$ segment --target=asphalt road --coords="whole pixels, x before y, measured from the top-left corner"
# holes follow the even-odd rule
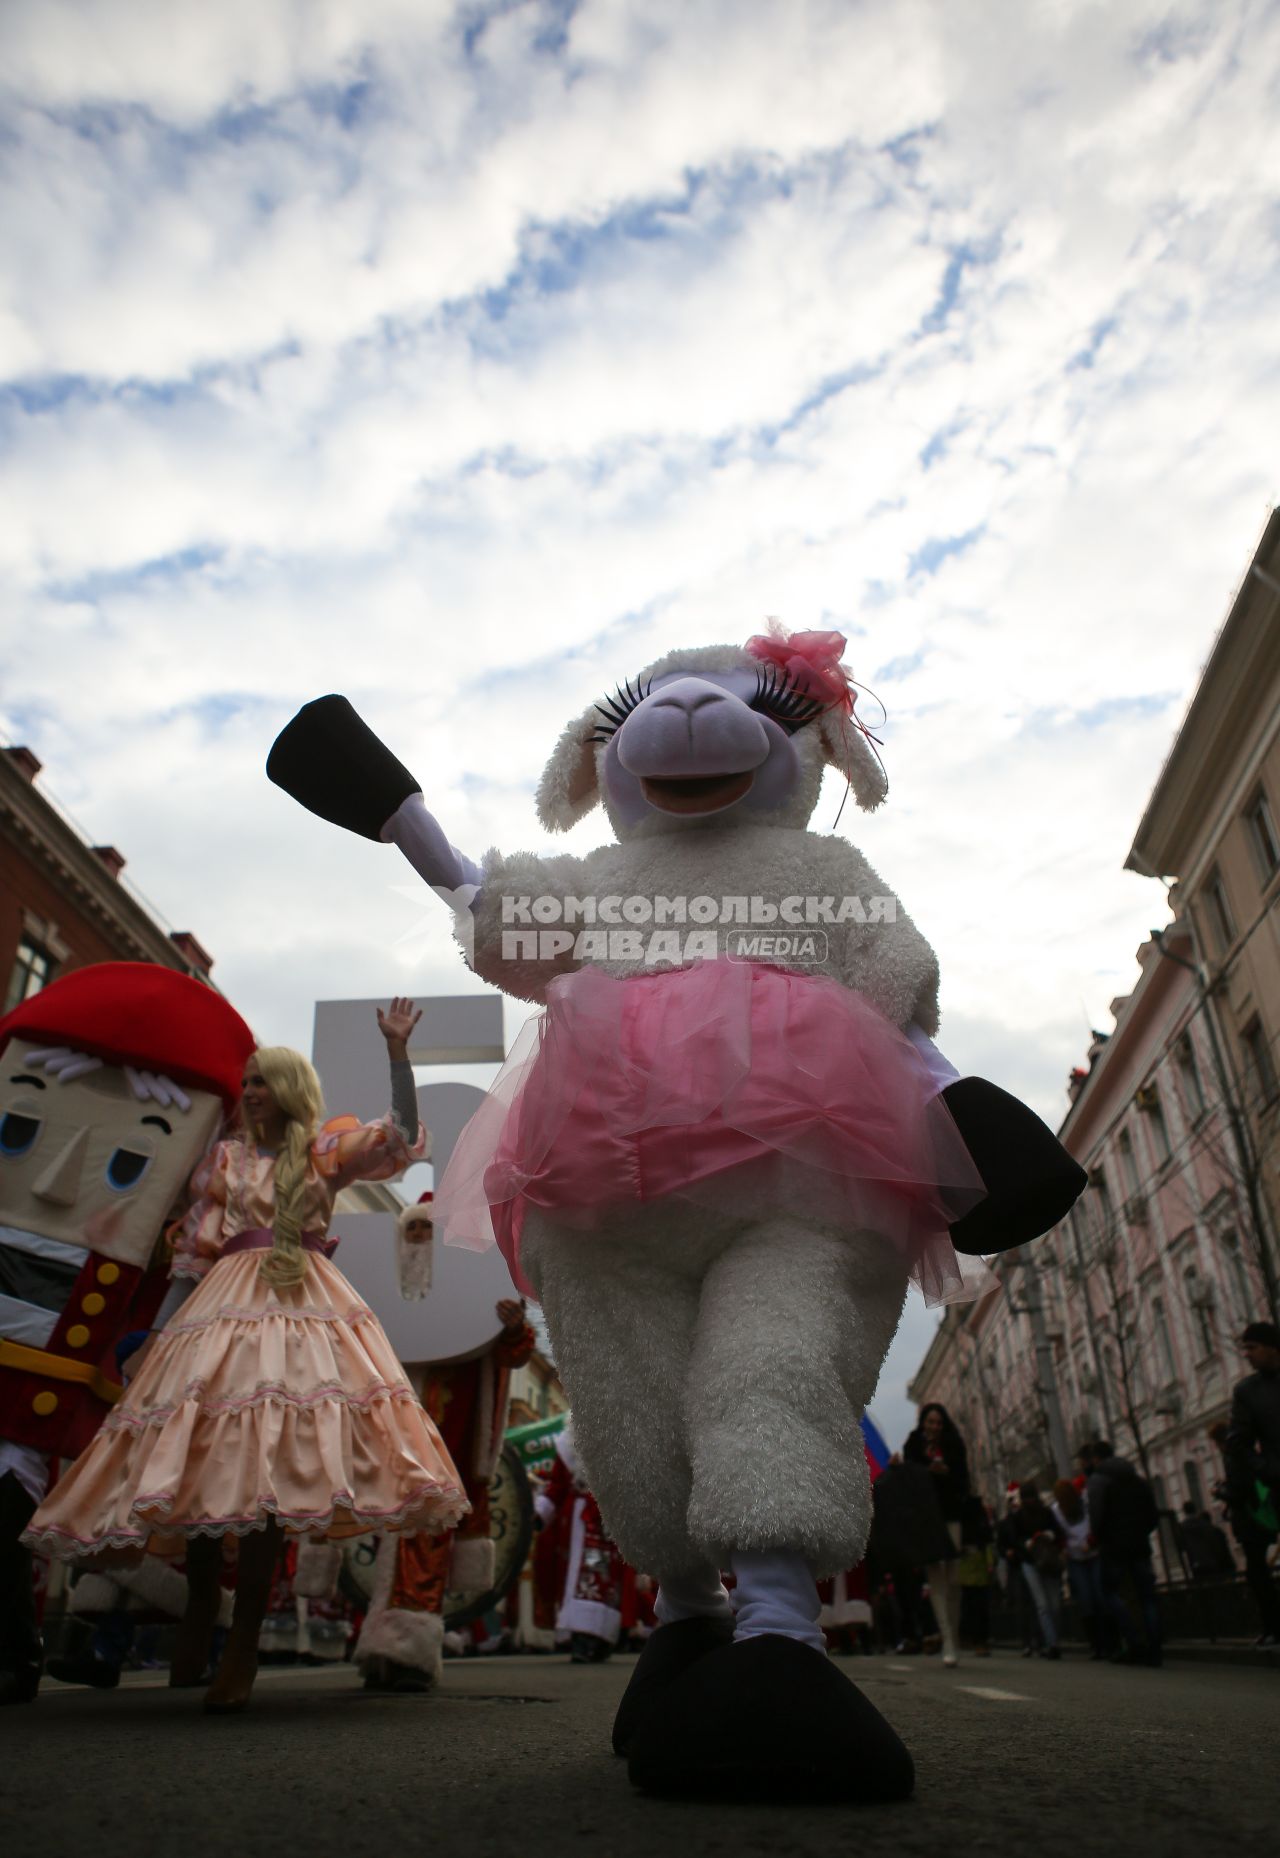
[[[612,1712],[634,1661],[577,1669],[561,1658],[513,1657],[449,1662],[440,1691],[426,1698],[365,1696],[349,1667],[266,1670],[245,1716],[214,1720],[200,1714],[199,1693],[168,1693],[162,1674],[132,1676],[114,1694],[76,1690],[47,1681],[36,1704],[0,1716],[0,1798],[6,1851],[48,1858],[212,1858],[215,1854],[309,1858],[510,1853],[526,1858],[699,1858],[699,1854],[887,1855],[1001,1853],[1019,1858],[1188,1857],[1274,1853],[1280,1794],[1280,1671],[1194,1665],[1128,1671],[1069,1659],[1054,1665],[1002,1653],[946,1672],[935,1659],[858,1658],[841,1662],[901,1733],[917,1760],[916,1798],[894,1807],[743,1807],[665,1802],[635,1794],[607,1742]]]

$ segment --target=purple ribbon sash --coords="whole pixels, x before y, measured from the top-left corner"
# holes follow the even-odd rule
[[[220,1255],[226,1257],[242,1252],[271,1249],[274,1243],[274,1234],[271,1229],[255,1228],[241,1231],[226,1242]],[[306,1232],[301,1235],[301,1243],[304,1250],[331,1258],[336,1250],[339,1242],[337,1237],[328,1237],[322,1232]]]

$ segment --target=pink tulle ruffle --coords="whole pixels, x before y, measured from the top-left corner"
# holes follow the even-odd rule
[[[887,1236],[900,1248],[909,1273],[932,1304],[974,1295],[952,1245],[947,1228],[985,1195],[980,1177],[921,1055],[901,1031],[865,999],[830,979],[760,964],[719,960],[618,981],[590,967],[551,983],[546,1012],[525,1028],[484,1103],[462,1133],[435,1197],[435,1223],[447,1242],[479,1250],[497,1240],[522,1290],[518,1241],[528,1207],[544,1208],[563,1224],[589,1231],[623,1208],[679,1196],[757,1217],[777,1208]]]

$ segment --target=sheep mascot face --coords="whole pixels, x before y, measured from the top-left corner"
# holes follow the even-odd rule
[[[712,647],[673,651],[567,726],[544,774],[537,796],[539,816],[551,830],[568,830],[602,797],[619,841],[667,833],[734,811],[737,822],[803,828],[813,811],[825,765],[834,764],[850,780],[864,809],[878,805],[887,790],[885,776],[853,714],[853,694],[838,662],[841,634],[813,632],[786,639],[779,634],[757,637],[746,648]]]
[[[545,1005],[457,1146],[434,1207],[445,1242],[501,1245],[518,1284],[540,1298],[574,1412],[576,1440],[607,1526],[629,1561],[660,1579],[659,1621],[613,1725],[634,1781],[652,1791],[894,1798],[911,1791],[912,1760],[891,1728],[825,1657],[815,1581],[862,1558],[871,1513],[860,1425],[913,1277],[932,1301],[965,1294],[957,1252],[995,1251],[1039,1235],[1064,1214],[1085,1179],[1040,1121],[992,1084],[958,1077],[935,1047],[938,973],[932,951],[895,898],[847,840],[807,831],[826,765],[835,765],[864,809],[885,798],[885,774],[858,721],[839,634],[773,632],[746,643],[671,652],[592,706],[563,732],[537,790],[542,824],[565,831],[603,802],[616,839],[583,857],[491,853],[479,867],[451,846],[410,775],[340,697],[309,704],[274,744],[267,773],[314,812],[367,836],[392,841],[459,912],[470,965],[504,991]],[[735,1573],[732,1603],[719,1571]]]

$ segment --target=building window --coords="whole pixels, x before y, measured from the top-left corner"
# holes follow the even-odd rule
[[[57,969],[57,962],[49,950],[29,935],[24,935],[19,944],[9,982],[4,1011],[8,1012],[37,993],[53,979]]]
[[[1194,1045],[1188,1032],[1179,1041],[1176,1052],[1176,1061],[1188,1115],[1193,1121],[1203,1113],[1205,1106],[1205,1099]]]
[[[1160,1100],[1158,1087],[1153,1083],[1140,1087],[1135,1099],[1137,1107],[1147,1119],[1157,1163],[1161,1164],[1170,1158],[1171,1151],[1167,1127]]]
[[[1259,791],[1245,813],[1249,836],[1262,881],[1265,886],[1280,867],[1280,841],[1265,792]]]
[[[1213,933],[1219,953],[1225,953],[1234,941],[1236,934],[1234,920],[1226,890],[1219,871],[1215,868],[1210,874],[1203,892]]]
[[[1243,1322],[1251,1321],[1255,1314],[1253,1307],[1253,1294],[1247,1265],[1243,1255],[1238,1234],[1229,1230],[1222,1234],[1220,1242],[1238,1318]]]
[[[1112,1205],[1105,1170],[1099,1165],[1089,1171],[1094,1233],[1101,1243],[1105,1241],[1112,1227]]]
[[[1140,1185],[1130,1133],[1126,1129],[1120,1131],[1117,1141],[1117,1146],[1120,1157],[1123,1182],[1127,1193],[1132,1196],[1138,1194]]]
[[[1158,1374],[1162,1385],[1166,1385],[1177,1379],[1172,1342],[1162,1299],[1156,1297],[1152,1302],[1152,1326],[1155,1339]]]
[[[1252,1074],[1252,1088],[1250,1094],[1255,1108],[1263,1108],[1274,1099],[1279,1088],[1274,1057],[1261,1022],[1256,1016],[1242,1031],[1241,1040],[1247,1054]]]
[[[1081,1240],[1080,1229],[1077,1223],[1077,1216],[1076,1209],[1072,1208],[1066,1214],[1063,1223],[1067,1239],[1071,1262],[1075,1261],[1081,1251]]]
[[[1212,1285],[1200,1277],[1196,1264],[1190,1264],[1183,1272],[1184,1299],[1191,1316],[1198,1358],[1203,1361],[1214,1352],[1215,1338],[1211,1314]]]
[[[1205,1503],[1203,1489],[1199,1466],[1195,1460],[1185,1460],[1183,1466],[1184,1480],[1188,1498],[1194,1503],[1197,1515],[1205,1509]]]

